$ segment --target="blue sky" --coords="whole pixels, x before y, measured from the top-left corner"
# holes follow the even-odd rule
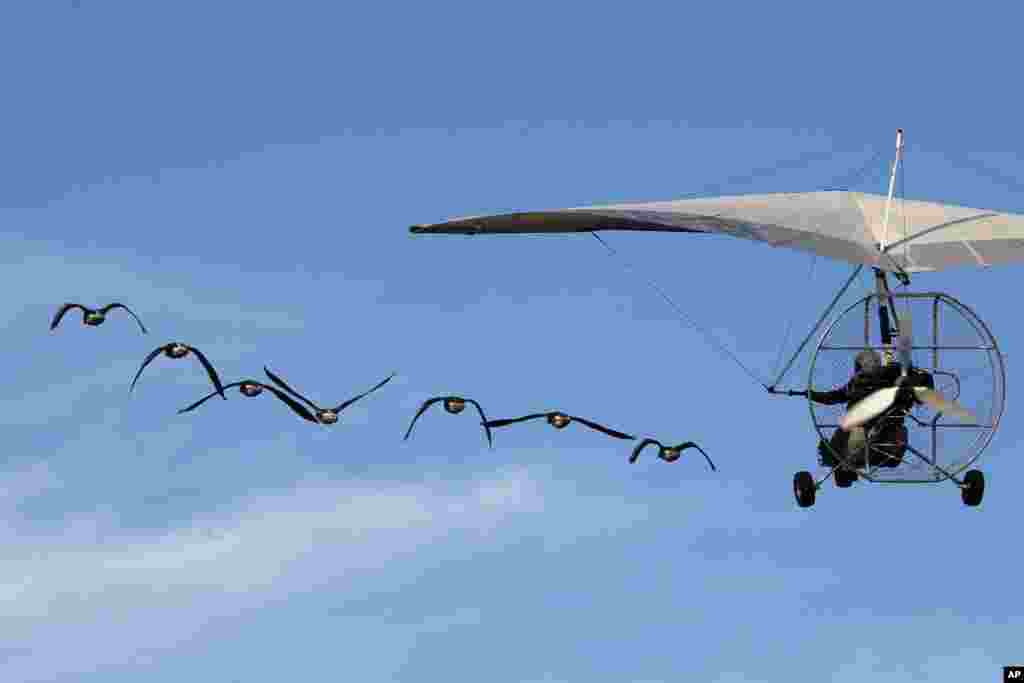
[[[1021,12],[982,2],[954,11],[870,1],[842,11],[815,3],[690,5],[561,3],[148,3],[48,0],[0,7],[3,154],[0,158],[0,288],[8,371],[0,399],[5,447],[0,463],[0,670],[4,680],[159,681],[336,681],[822,681],[991,680],[1021,656],[1015,485],[1024,474],[1014,402],[1020,267],[921,275],[914,286],[949,291],[982,314],[1006,349],[1010,396],[1004,426],[982,462],[989,488],[981,508],[966,509],[952,486],[824,488],[814,509],[797,509],[790,490],[793,472],[814,466],[816,440],[802,401],[772,398],[676,319],[663,302],[589,236],[493,238],[409,237],[408,225],[479,213],[709,194],[822,189],[882,152],[853,189],[882,193],[896,126],[907,129],[906,196],[1022,213],[1017,38]],[[808,257],[717,237],[609,234],[608,241],[765,376],[790,318],[804,332],[849,269],[819,260],[808,287]],[[129,380],[148,350],[177,338],[203,349],[227,381],[260,376],[265,363],[313,398],[338,403],[397,371],[398,377],[326,430],[302,422],[271,398],[217,400],[184,417],[175,412],[209,390],[197,364],[157,358],[129,397]],[[557,433],[540,423],[499,430],[490,452],[471,414],[427,413],[407,444],[400,438],[421,400],[447,391],[475,397],[494,418],[558,408],[636,434],[701,442],[720,469],[712,474],[692,451],[672,466],[647,455],[629,467],[629,447],[580,428]],[[151,330],[146,337],[117,312],[98,330],[68,318],[55,335],[45,328],[57,304],[74,300],[130,303]]]

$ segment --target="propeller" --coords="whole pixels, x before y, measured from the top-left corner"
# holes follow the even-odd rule
[[[855,404],[850,408],[840,421],[840,430],[849,431],[866,423],[888,410],[895,401],[901,387],[895,386],[876,391]]]
[[[951,415],[966,422],[977,423],[977,417],[972,413],[957,403],[945,398],[941,393],[925,387],[913,387],[913,390],[918,400],[927,405],[936,412]]]
[[[881,389],[871,394],[852,406],[840,421],[840,430],[849,431],[866,423],[882,414],[892,406],[900,392],[912,365],[912,325],[910,311],[906,310],[899,318],[899,334],[894,341],[894,346],[901,364],[902,370],[896,386]],[[938,413],[947,414],[968,422],[977,422],[977,418],[969,411],[957,403],[946,398],[941,393],[926,387],[910,387],[916,399]]]

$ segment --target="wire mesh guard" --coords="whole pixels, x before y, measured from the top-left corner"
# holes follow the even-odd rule
[[[968,307],[943,293],[900,293],[889,294],[895,313],[893,327],[906,320],[909,311],[912,345],[911,366],[932,373],[936,391],[972,412],[978,421],[963,421],[952,415],[938,414],[930,407],[917,402],[905,417],[880,418],[877,425],[866,431],[852,430],[851,447],[867,442],[867,449],[850,450],[867,480],[885,482],[935,482],[960,473],[978,459],[997,431],[1005,403],[1005,371],[1001,352],[986,325]],[[858,301],[838,315],[822,337],[810,361],[809,387],[820,392],[844,386],[854,374],[854,355],[868,347],[879,352],[886,363],[899,363],[894,347],[882,344],[879,320],[879,294],[873,294]],[[836,455],[830,440],[846,410],[845,404],[828,406],[809,402],[815,428],[829,453]],[[891,444],[900,440],[900,421],[906,428],[906,449]]]

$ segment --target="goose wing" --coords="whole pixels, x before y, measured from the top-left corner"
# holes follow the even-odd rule
[[[300,399],[313,409],[314,411],[319,410],[319,407],[303,395],[293,389],[281,378],[276,375],[265,366],[264,370],[268,377],[276,384],[294,396]]]
[[[653,444],[663,449],[663,444],[656,440],[649,438],[645,438],[635,447],[629,460],[631,464],[636,462],[642,450],[649,445]]]
[[[206,401],[214,396],[218,395],[218,392],[215,390],[187,407],[179,410],[177,414],[182,414],[193,410]],[[246,381],[240,381],[228,384],[223,386],[224,390],[246,383]]]
[[[338,405],[334,410],[335,413],[339,413],[362,398],[380,388],[390,381],[394,377],[396,373],[393,373],[370,389]]]
[[[577,421],[593,429],[604,433],[615,438],[627,440],[635,440],[636,437],[620,432],[585,419],[573,416],[570,416],[572,420]]]
[[[408,440],[408,439],[415,424],[419,417],[432,405],[448,397],[440,396],[424,401],[413,418],[408,428],[403,440]]]
[[[137,315],[129,308],[126,305],[116,302],[107,305],[99,310],[105,315],[111,310],[115,308],[119,308],[128,312],[135,320],[144,334],[149,333]]]
[[[79,304],[73,303],[64,303],[55,314],[51,322],[50,327],[51,331],[55,330],[66,313],[73,308],[80,308],[85,314],[89,309]]]
[[[224,392],[224,388],[213,366],[201,351],[194,347],[188,346],[189,350],[193,352],[203,366],[216,389],[223,399],[228,400]]]
[[[489,446],[489,448],[493,448],[493,443],[492,434],[487,422],[487,419],[482,408],[478,402],[472,399],[464,399],[473,405],[477,410],[481,418],[481,424],[485,431]]]
[[[546,418],[550,413],[537,413],[516,418],[502,419],[484,422],[483,426],[489,429],[501,427],[516,423],[539,418]]]
[[[705,458],[710,466],[712,471],[717,471],[715,466],[711,459],[701,447],[694,442],[688,441],[679,445],[678,447],[681,451],[690,448],[696,448]]]

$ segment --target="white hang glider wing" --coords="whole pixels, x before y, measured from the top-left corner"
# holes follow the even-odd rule
[[[748,195],[585,207],[463,218],[436,224],[411,226],[413,234],[466,234],[562,233],[610,230],[679,232],[724,234],[890,271],[922,272],[939,270],[957,266],[984,266],[1024,262],[1024,215],[1000,213],[932,202],[901,200],[898,207],[900,231],[893,230],[894,221],[890,221],[888,246],[882,251],[886,196],[845,191]]]

